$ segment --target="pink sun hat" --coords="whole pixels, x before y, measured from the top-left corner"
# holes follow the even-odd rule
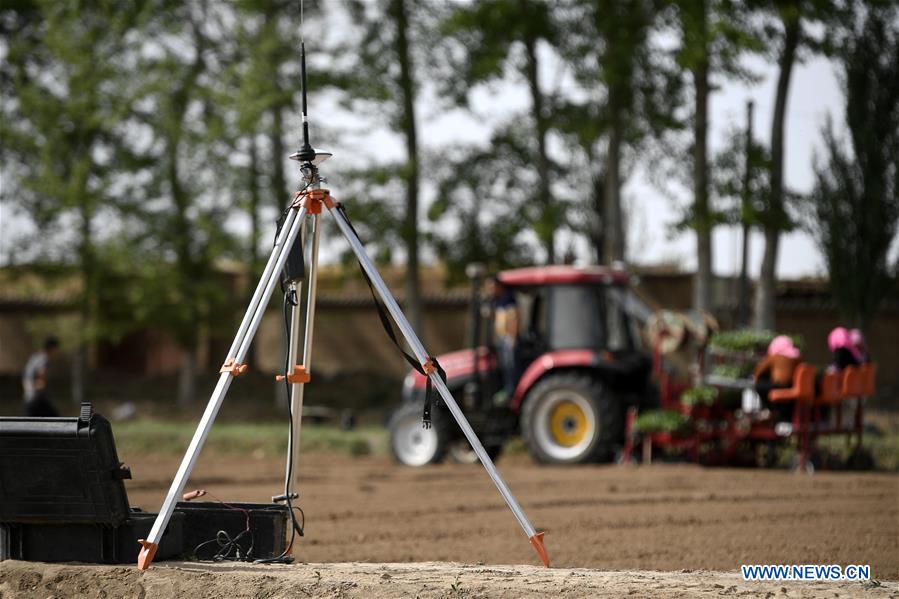
[[[791,338],[785,335],[779,335],[772,340],[768,348],[768,356],[779,355],[789,358],[795,359],[800,357],[800,350],[796,348]]]
[[[840,348],[850,349],[852,345],[850,333],[845,327],[840,326],[833,329],[828,336],[828,346],[831,352],[832,352]]]

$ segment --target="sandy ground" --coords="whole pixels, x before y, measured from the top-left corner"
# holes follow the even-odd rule
[[[477,566],[448,563],[384,564],[310,564],[303,566],[267,566],[235,564],[164,564],[142,573],[133,568],[101,566],[36,565],[23,562],[1,562],[0,567],[0,598],[44,599],[51,597],[182,597],[201,598],[362,597],[367,598],[410,597],[472,598],[481,597],[521,598],[532,597],[652,597],[660,599],[687,597],[759,597],[778,598],[817,597],[899,597],[899,583],[856,582],[774,583],[744,582],[734,573],[706,572],[601,571],[580,569],[545,569],[532,566]]]
[[[607,466],[568,468],[534,466],[525,455],[500,460],[501,470],[536,527],[546,531],[546,543],[555,568],[543,569],[514,519],[480,466],[443,465],[419,469],[398,467],[385,458],[306,455],[300,467],[301,504],[306,514],[306,535],[295,552],[302,563],[291,566],[161,563],[145,574],[132,567],[50,565],[7,561],[0,564],[0,599],[19,597],[394,597],[524,597],[554,595],[562,597],[680,596],[817,597],[899,597],[899,476],[892,474],[817,473],[811,477],[780,471],[705,469],[687,465],[658,465],[634,468]],[[188,488],[204,488],[222,499],[266,502],[282,490],[283,461],[261,456],[229,457],[202,455]],[[870,564],[874,582],[750,583],[739,578],[740,564]],[[178,456],[124,456],[135,477],[127,484],[132,505],[157,511],[179,462]]]
[[[546,531],[546,545],[555,566],[625,570],[713,570],[736,573],[742,563],[869,564],[876,579],[899,580],[899,477],[895,474],[818,473],[810,476],[781,471],[705,469],[688,465],[663,465],[633,468],[610,466],[568,468],[535,466],[525,455],[500,460],[499,467],[536,528]],[[306,514],[307,528],[298,555],[307,562],[400,562],[441,561],[495,564],[538,564],[536,555],[485,473],[479,466],[440,465],[421,469],[399,467],[386,458],[353,458],[330,455],[308,455],[300,466],[300,503]],[[188,488],[204,487],[221,499],[267,501],[282,490],[283,464],[282,460],[201,456]],[[156,512],[177,467],[178,458],[146,458],[123,456],[135,473],[128,490],[132,504]]]

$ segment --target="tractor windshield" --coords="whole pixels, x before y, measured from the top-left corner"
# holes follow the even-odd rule
[[[627,301],[628,295],[624,290],[609,286],[585,285],[559,285],[551,288],[548,310],[548,343],[552,350],[589,348],[615,351],[634,349],[639,342],[638,326]]]

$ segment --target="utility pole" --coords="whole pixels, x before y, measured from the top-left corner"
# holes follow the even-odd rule
[[[747,113],[747,118],[745,148],[745,162],[741,202],[742,242],[741,267],[739,280],[737,324],[741,327],[749,326],[749,307],[748,270],[750,228],[749,217],[751,206],[751,158],[753,142],[753,113],[754,105],[753,101],[749,100],[746,107]]]

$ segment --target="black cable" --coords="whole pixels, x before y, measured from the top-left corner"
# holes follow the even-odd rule
[[[244,516],[244,530],[232,538],[226,530],[218,530],[215,538],[201,543],[194,548],[194,554],[198,560],[204,560],[200,555],[201,549],[214,543],[218,545],[218,551],[208,559],[212,561],[250,561],[256,544],[252,532],[250,511],[225,502],[210,494],[221,505],[232,510],[241,512]],[[242,557],[240,541],[248,535],[251,543]],[[230,554],[234,551],[234,557]]]
[[[288,490],[293,471],[293,448],[294,438],[292,406],[292,387],[286,376],[291,370],[292,366],[289,362],[290,322],[290,308],[300,305],[295,289],[285,289],[283,279],[280,285],[284,294],[284,318],[287,343],[287,349],[285,353],[285,383],[287,394],[289,424],[288,439],[288,459],[284,487],[284,495],[291,522],[291,534],[289,543],[281,554],[273,558],[253,559],[252,552],[255,546],[250,524],[249,512],[244,510],[247,515],[247,528],[233,538],[224,530],[219,530],[215,538],[201,543],[194,550],[194,554],[200,559],[199,553],[204,547],[216,543],[220,549],[210,558],[214,561],[252,561],[256,563],[292,563],[295,559],[287,554],[292,547],[297,535],[304,536],[305,514],[300,506],[294,506]],[[292,208],[292,203],[282,213],[277,223],[273,246],[276,244],[287,215]],[[239,541],[249,534],[250,546],[243,557],[240,556],[240,546]],[[310,187],[311,183],[307,183],[299,192],[303,193]],[[299,243],[303,243],[303,230],[301,226]],[[302,522],[297,522],[296,511],[300,512]],[[235,551],[235,556],[231,557],[231,551]]]
[[[218,530],[216,538],[199,544],[193,551],[198,560],[202,560],[200,553],[201,549],[216,542],[219,547],[219,551],[210,558],[211,561],[247,561],[251,560],[254,547],[254,539],[249,528],[243,531],[233,538],[224,530]],[[249,534],[250,541],[250,545],[243,557],[240,555],[241,551],[241,546],[239,541]],[[230,555],[233,550],[235,553],[234,558]]]
[[[276,223],[276,229],[273,242],[273,247],[277,245],[277,240],[287,216],[288,212],[293,208],[294,202],[291,202],[282,212]],[[300,194],[304,193],[312,184],[312,182],[308,182],[297,192]]]
[[[305,514],[300,506],[293,506],[289,489],[293,471],[293,450],[294,438],[292,404],[292,387],[286,376],[291,371],[290,356],[290,309],[300,305],[295,289],[289,289],[284,292],[283,312],[287,344],[287,350],[285,354],[285,386],[287,393],[288,412],[289,420],[287,466],[284,485],[284,495],[291,521],[291,534],[289,543],[283,552],[275,558],[261,559],[255,560],[255,563],[292,563],[294,560],[293,556],[288,556],[297,535],[304,536]],[[295,510],[299,510],[302,516],[302,524],[297,522]]]

